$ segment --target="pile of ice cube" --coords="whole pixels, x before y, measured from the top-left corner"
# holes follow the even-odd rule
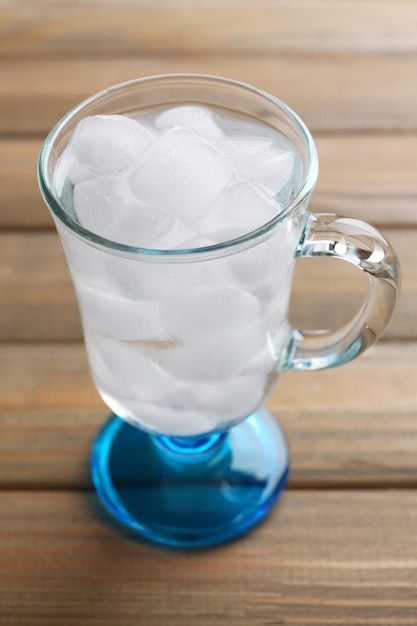
[[[74,186],[73,200],[76,216],[82,226],[104,238],[134,246],[166,249],[199,245],[201,236],[206,244],[228,240],[249,232],[273,219],[282,210],[276,196],[290,180],[294,170],[294,152],[266,135],[260,137],[248,123],[238,135],[224,118],[202,106],[181,106],[165,110],[153,117],[132,118],[119,115],[87,117],[80,122],[59,165],[56,186],[59,194],[67,177]]]
[[[294,250],[300,234],[291,221],[268,240],[244,251],[195,263],[156,262],[107,254],[61,231],[78,295],[91,367],[100,394],[115,413],[137,425],[169,435],[193,435],[211,431],[247,416],[259,406],[272,379],[287,332],[286,320]],[[274,132],[256,124],[220,115],[200,106],[181,106],[136,119],[117,115],[89,117],[80,122],[58,164],[54,181],[57,193],[63,197],[65,186],[71,185],[73,208],[80,225],[105,238],[129,245],[158,249],[192,248],[227,241],[266,224],[280,212],[279,194],[292,192],[296,152]]]

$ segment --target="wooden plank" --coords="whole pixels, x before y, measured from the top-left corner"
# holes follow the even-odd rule
[[[19,227],[28,228],[52,228],[53,222],[40,195],[37,180],[37,160],[42,141],[38,140],[0,140],[0,225],[4,228],[14,228]]]
[[[0,53],[8,57],[12,55],[48,55],[82,54],[102,56],[156,52],[177,52],[198,53],[205,51],[246,52],[250,51],[303,52],[343,51],[416,52],[415,30],[417,25],[417,6],[410,0],[367,1],[357,2],[353,8],[350,0],[264,0],[256,3],[212,0],[184,0],[180,3],[161,0],[154,2],[147,0],[114,2],[47,0],[10,0],[0,5]]]
[[[8,233],[0,235],[0,292],[2,296],[2,305],[0,309],[0,336],[3,340],[60,339],[72,339],[81,337],[81,332],[78,311],[74,293],[66,263],[57,236],[53,233],[22,234],[18,235]]]
[[[412,135],[388,134],[335,135],[330,137],[317,134],[315,138],[320,158],[320,174],[318,184],[311,202],[312,210],[337,212],[367,220],[377,225],[416,225],[417,181],[416,177],[417,165],[416,136]],[[42,143],[41,139],[4,140],[0,140],[0,228],[51,228],[53,223],[39,192],[36,176],[37,160]]]
[[[85,376],[80,386],[86,389],[91,396],[91,404],[98,406],[89,409],[72,407],[66,410],[58,405],[64,401],[57,399],[57,408],[29,408],[14,410],[0,410],[0,448],[1,452],[0,469],[0,489],[84,489],[91,488],[89,465],[90,450],[95,436],[107,418],[109,411],[100,401],[95,393],[84,359],[80,366],[80,373]],[[59,372],[62,368],[62,362],[58,359],[56,363]],[[66,348],[62,349],[62,360],[66,359]],[[73,383],[69,382],[66,388],[74,390]],[[46,372],[45,377],[50,381],[51,375]],[[64,395],[67,399],[68,394],[64,390]],[[84,404],[81,400],[80,407]]]
[[[417,185],[416,177],[417,165],[416,136],[411,134],[381,134],[375,135],[362,133],[357,135],[315,136],[320,162],[319,180],[311,202],[311,209],[318,211],[326,211],[339,213],[365,220],[377,225],[415,224],[417,219],[416,203]]]
[[[1,354],[1,363],[8,365],[0,370],[0,407],[5,410],[52,410],[97,409],[103,406],[94,388],[88,371],[84,346],[80,344],[28,344],[24,343],[16,344],[7,344],[0,344]]]
[[[305,373],[291,372],[284,373],[266,403],[279,420],[288,438],[292,461],[289,488],[417,486],[417,396],[415,392],[417,386],[416,343],[381,343],[348,365],[326,371]],[[0,361],[8,366],[0,369],[0,488],[90,488],[88,461],[92,440],[109,413],[94,388],[88,369],[83,345],[74,344],[1,344]]]
[[[124,537],[98,513],[94,498],[86,494],[70,493],[0,493],[0,614],[7,626],[64,626],[116,624],[122,626],[181,626],[185,623],[213,626],[226,621],[238,626],[274,624],[347,626],[366,624],[413,626],[417,609],[417,547],[415,536],[417,521],[417,495],[415,491],[393,492],[349,492],[288,492],[262,525],[243,539],[215,550],[186,553],[159,550]]]
[[[2,296],[2,305],[0,309],[0,341],[40,340],[80,340],[81,330],[75,295],[61,246],[56,233],[0,233],[0,292]],[[353,316],[363,299],[367,283],[364,275],[348,264],[328,259],[303,260],[297,261],[291,303],[291,319],[294,326],[306,329],[334,328],[341,325]],[[403,272],[402,297],[393,318],[385,334],[386,338],[416,338],[415,312],[417,305],[417,280],[415,270],[417,261],[414,230],[388,230],[384,233],[389,236],[401,257]]]
[[[0,66],[0,133],[46,133],[61,116],[86,97],[113,84],[148,75],[184,72],[221,75],[250,83],[279,97],[298,112],[312,130],[340,131],[351,130],[409,130],[417,128],[417,84],[415,78],[417,71],[417,56],[319,56],[274,57],[270,55],[240,56],[214,54],[210,56],[180,55],[168,54],[164,56],[110,59],[105,61],[87,59],[37,60],[3,60]]]

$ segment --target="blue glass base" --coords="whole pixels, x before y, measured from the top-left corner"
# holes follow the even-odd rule
[[[184,548],[195,548],[217,545],[233,539],[246,532],[265,516],[279,496],[287,480],[289,465],[289,453],[284,435],[276,419],[263,407],[244,421],[222,433],[196,438],[174,438],[150,435],[113,416],[98,434],[92,450],[91,463],[92,478],[98,494],[107,511],[120,523],[142,537],[157,543]]]

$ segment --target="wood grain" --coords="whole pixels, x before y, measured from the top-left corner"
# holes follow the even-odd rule
[[[417,5],[415,0],[78,0],[0,0],[0,624],[10,626],[219,626],[415,626],[417,611],[417,283],[416,208],[417,192]],[[86,97],[108,86],[142,76],[178,72],[217,74],[248,82],[281,98],[301,115],[316,137],[322,166],[311,209],[341,212],[373,222],[390,237],[400,256],[403,269],[403,290],[398,309],[382,341],[354,362],[336,369],[310,373],[286,372],[266,402],[287,433],[293,464],[288,488],[266,522],[242,540],[215,550],[187,554],[158,550],[125,537],[103,516],[91,488],[88,459],[93,438],[109,413],[94,388],[88,368],[75,298],[64,256],[36,184],[36,160],[42,138],[62,115]],[[297,262],[292,302],[292,324],[304,327],[336,326],[350,316],[363,296],[363,278],[345,264],[317,260]]]
[[[105,624],[152,626],[195,624],[209,626],[230,622],[237,626],[260,626],[282,624],[309,626],[375,624],[382,626],[413,625],[417,608],[417,544],[414,531],[417,524],[417,495],[415,491],[346,492],[287,492],[264,523],[246,538],[217,550],[189,553],[164,552],[127,539],[101,516],[94,498],[87,494],[54,492],[0,493],[0,615],[7,626],[101,626]]]
[[[306,373],[290,372],[283,374],[266,404],[278,418],[288,437],[292,460],[289,488],[368,487],[415,487],[417,483],[417,393],[417,366],[415,356],[417,347],[415,343],[381,343],[350,364],[333,370]],[[8,366],[0,368],[0,488],[36,488],[85,489],[91,486],[88,468],[89,453],[93,438],[109,413],[96,392],[89,373],[84,348],[81,344],[0,344],[0,361]]]
[[[75,295],[62,249],[56,233],[0,233],[0,291],[2,295],[2,305],[0,309],[0,341],[40,340],[78,340],[82,337],[79,316]],[[344,323],[355,313],[363,299],[367,285],[364,275],[348,264],[328,259],[303,260],[297,261],[291,303],[291,320],[294,326],[306,329],[334,328]],[[417,305],[417,280],[415,270],[417,261],[414,230],[385,229],[384,233],[391,239],[401,258],[403,275],[403,285],[400,303],[385,334],[386,338],[415,338],[417,334],[415,313]]]
[[[343,134],[328,137],[318,133],[315,137],[320,159],[320,177],[310,205],[312,210],[336,212],[360,218],[377,225],[417,225],[417,213],[414,209],[417,204],[417,161],[416,136],[396,134],[363,134],[351,136]],[[36,174],[38,157],[42,139],[0,140],[0,228],[52,228],[53,223],[39,192]]]
[[[8,229],[13,228],[52,228],[53,222],[40,195],[37,179],[37,162],[42,140],[0,140],[0,227]]]
[[[0,4],[0,52],[4,55],[75,55],[102,56],[126,54],[171,53],[183,52],[200,54],[207,51],[240,52],[244,53],[264,51],[285,52],[380,52],[403,53],[416,51],[417,6],[410,0],[383,1],[365,0],[356,3],[353,11],[351,0],[264,0],[254,3],[235,0],[184,0],[180,3],[163,0],[147,0],[114,2],[47,0],[10,0]]]
[[[66,263],[57,236],[53,233],[26,233],[17,235],[10,233],[0,235],[0,291],[2,295],[2,305],[0,309],[0,326],[3,330],[0,336],[3,340],[64,339],[79,338],[81,332],[77,306],[73,289]]]
[[[187,55],[146,56],[137,58],[85,59],[37,60],[5,59],[0,65],[0,134],[18,135],[26,133],[44,134],[71,108],[88,96],[117,83],[149,75],[184,72],[220,75],[247,82],[267,91],[283,100],[296,111],[313,131],[349,131],[384,130],[409,131],[417,129],[417,56],[349,56],[343,55],[274,57],[270,55],[243,56],[214,54],[209,56]]]
[[[320,163],[320,169],[318,183],[311,202],[311,210],[337,212],[368,221],[377,225],[400,225],[415,224],[417,200],[417,154],[416,145],[417,137],[413,134],[371,134],[362,133],[350,136],[345,134],[329,136],[315,135]]]

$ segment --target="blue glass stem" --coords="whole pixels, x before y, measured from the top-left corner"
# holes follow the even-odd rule
[[[226,432],[223,432],[201,437],[178,437],[158,436],[154,437],[155,442],[162,447],[165,452],[169,452],[178,455],[186,456],[188,458],[205,456],[212,453],[215,453],[218,447],[226,439]]]
[[[227,431],[204,436],[185,438],[150,435],[113,416],[100,432],[93,446],[91,461],[92,478],[102,503],[116,521],[140,537],[165,545],[186,548],[206,547],[223,543],[244,534],[267,514],[283,489],[288,476],[289,458],[287,445],[283,433],[275,419],[265,408],[260,410]]]

